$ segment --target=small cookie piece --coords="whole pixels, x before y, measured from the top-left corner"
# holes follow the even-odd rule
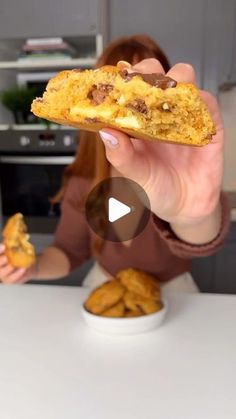
[[[160,300],[160,287],[158,282],[155,278],[148,274],[140,270],[132,268],[128,268],[121,271],[115,277],[120,280],[121,284],[130,291],[143,297],[155,300]]]
[[[169,142],[198,146],[206,145],[215,133],[215,127],[205,103],[201,98],[198,90],[193,84],[177,82],[169,77],[162,74],[145,74],[134,72],[125,64],[120,63],[116,66],[106,66],[93,70],[68,70],[60,72],[50,80],[42,97],[34,99],[31,109],[36,116],[61,124],[68,125],[84,130],[97,131],[109,127],[123,131],[132,137],[136,138]]]
[[[124,286],[120,282],[116,280],[110,280],[98,287],[92,292],[84,303],[84,307],[90,312],[94,314],[100,314],[117,304],[122,298],[124,294],[125,290]]]
[[[124,300],[125,307],[130,310],[135,311],[141,310],[143,314],[150,314],[159,311],[162,307],[162,305],[160,301],[156,301],[152,299],[146,298],[140,295],[135,294],[134,292],[128,291],[124,294],[123,300]]]
[[[10,217],[7,222],[3,230],[3,242],[5,246],[5,253],[8,259],[9,263],[13,266],[17,268],[27,268],[32,265],[35,261],[35,253],[33,245],[29,241],[29,234],[27,234],[27,227],[24,221],[23,215],[21,213],[17,213]]]
[[[124,317],[125,311],[125,306],[123,301],[121,301],[117,303],[117,304],[101,313],[101,316],[105,317],[118,318]]]

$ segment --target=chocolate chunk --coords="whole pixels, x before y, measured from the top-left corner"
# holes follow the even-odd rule
[[[90,90],[88,94],[88,98],[91,99],[92,103],[96,105],[102,103],[105,98],[104,92],[98,90],[96,85],[93,85],[91,90]]]
[[[163,89],[164,90],[168,88],[172,88],[177,86],[177,82],[171,78],[160,73],[156,73],[144,74],[136,72],[130,73],[125,69],[120,71],[120,74],[122,78],[126,81],[130,81],[134,76],[138,76],[142,78],[144,81],[152,86]]]
[[[142,99],[137,99],[132,102],[130,102],[127,106],[141,113],[146,114],[147,114],[147,107],[145,101]]]
[[[91,91],[89,92],[88,97],[90,99],[91,99],[93,104],[98,105],[102,103],[113,88],[113,86],[109,84],[101,84],[101,83],[96,86],[97,85],[93,85],[93,87]]]

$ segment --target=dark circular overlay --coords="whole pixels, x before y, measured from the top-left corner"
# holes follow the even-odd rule
[[[147,195],[141,186],[132,180],[122,177],[112,177],[104,180],[96,185],[89,194],[86,201],[86,219],[91,229],[104,240],[108,240],[114,242],[120,242],[132,239],[141,233],[148,223],[150,215],[150,203]],[[128,206],[130,208],[130,212],[113,222],[109,221],[109,198],[113,198],[123,204]]]

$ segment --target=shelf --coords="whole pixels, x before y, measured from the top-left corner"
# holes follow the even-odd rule
[[[87,57],[89,58],[66,59],[48,60],[44,60],[10,61],[0,61],[0,69],[24,69],[53,68],[69,68],[67,69],[78,67],[90,67],[94,65],[97,59],[93,57]]]
[[[69,126],[54,124],[50,124],[50,127],[45,126],[47,125],[39,124],[14,124],[10,125],[4,124],[0,124],[0,132],[10,130],[18,131],[22,131],[47,130],[47,131],[54,130],[76,130],[76,128]]]

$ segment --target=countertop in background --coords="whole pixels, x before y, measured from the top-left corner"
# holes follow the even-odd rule
[[[236,296],[229,296],[205,294],[183,294],[179,293],[167,295],[169,306],[166,319],[160,328],[140,335],[120,336],[103,335],[92,330],[84,323],[81,313],[81,306],[88,291],[82,288],[25,285],[12,287],[0,286],[0,326],[1,332],[0,343],[0,403],[1,417],[5,419],[63,419],[67,418],[74,419],[82,418],[93,419],[141,419],[153,417],[183,419],[236,419],[235,385],[236,367],[236,329],[234,325],[236,317]]]

